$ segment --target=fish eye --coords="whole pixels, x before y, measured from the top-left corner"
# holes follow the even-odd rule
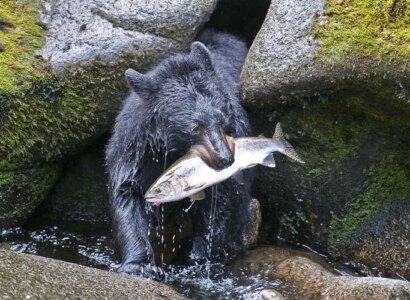
[[[154,193],[161,193],[161,188],[158,187],[154,189]]]

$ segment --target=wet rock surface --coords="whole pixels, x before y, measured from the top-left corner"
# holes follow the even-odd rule
[[[321,259],[309,253],[282,247],[266,246],[251,251],[244,257],[238,260],[231,268],[234,272],[244,272],[250,274],[260,274],[263,278],[278,279],[286,282],[295,288],[297,295],[294,299],[372,299],[410,299],[410,283],[406,281],[375,277],[363,277],[341,276],[335,273],[329,265]]]
[[[410,200],[387,205],[379,212],[371,217],[371,221],[360,227],[351,239],[349,243],[344,244],[337,249],[336,255],[340,258],[348,258],[356,262],[365,264],[377,273],[384,274],[388,276],[410,278],[410,263],[409,250],[410,244],[409,240],[410,220]]]
[[[252,300],[284,300],[285,298],[278,292],[272,289],[264,289],[266,290],[262,290],[259,294],[252,297]]]
[[[14,170],[0,172],[0,227],[8,227],[15,226],[24,222],[27,218],[27,216],[32,214],[40,203],[45,198],[51,187],[56,181],[60,173],[61,169],[58,164],[48,164],[38,168]]]
[[[109,227],[109,212],[110,212],[107,188],[108,181],[105,166],[104,152],[105,152],[106,139],[102,138],[82,152],[68,160],[62,170],[62,174],[38,210],[37,215],[48,219],[55,224],[67,224],[71,222],[78,222],[95,226],[104,226]]]
[[[12,253],[8,251],[0,250],[0,283],[2,287],[0,291],[0,297],[4,299],[110,299],[187,299],[164,284],[123,274],[108,272],[56,260],[23,254]]]

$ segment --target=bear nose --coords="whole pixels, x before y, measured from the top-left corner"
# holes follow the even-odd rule
[[[229,151],[228,150],[229,154],[227,154],[222,157],[217,158],[215,162],[216,162],[216,168],[218,169],[222,169],[227,167],[233,164],[234,160],[234,155]]]
[[[208,141],[206,147],[210,155],[211,161],[208,162],[209,165],[215,169],[219,170],[227,167],[231,165],[234,161],[234,147],[231,146],[226,137],[222,131],[215,131],[209,134],[207,139]]]

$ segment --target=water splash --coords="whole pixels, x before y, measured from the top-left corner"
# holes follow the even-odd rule
[[[161,244],[161,266],[165,265],[164,264],[164,249],[166,248],[165,237],[164,225],[165,223],[165,208],[163,204],[160,209],[161,209],[161,217],[160,228],[160,232],[161,238],[160,236]]]
[[[211,270],[210,265],[210,260],[212,256],[212,248],[214,231],[215,221],[215,217],[217,208],[218,188],[217,190],[218,185],[216,185],[212,187],[211,205],[210,211],[208,229],[208,233],[206,237],[207,243],[207,258],[206,263],[208,276],[208,280],[210,277]]]
[[[248,276],[245,272],[241,274],[232,274],[224,264],[219,263],[199,264],[188,266],[168,266],[169,275],[167,278],[167,283],[171,284],[184,294],[195,299],[256,299],[260,292],[265,289],[276,289],[284,292],[286,288],[282,282],[278,280],[272,280],[268,281],[259,276]],[[284,295],[288,294],[285,291]]]
[[[183,211],[186,213],[188,213],[193,206],[196,201],[195,200],[191,200],[191,202],[190,206],[186,209],[183,208]]]

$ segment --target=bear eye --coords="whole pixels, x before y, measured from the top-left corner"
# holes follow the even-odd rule
[[[235,132],[235,130],[233,126],[228,124],[226,126],[225,124],[224,130],[225,134],[232,136]]]
[[[196,134],[200,134],[202,132],[203,128],[203,126],[201,125],[196,125],[192,130],[193,133]]]

